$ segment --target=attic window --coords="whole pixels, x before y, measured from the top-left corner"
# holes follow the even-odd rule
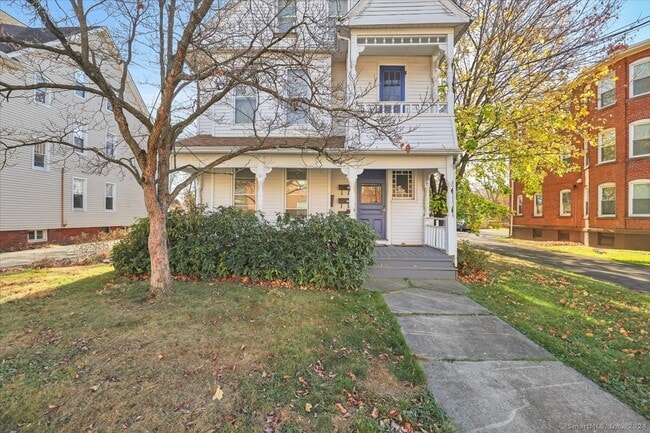
[[[358,44],[365,45],[409,45],[430,44],[445,43],[448,38],[444,35],[410,35],[408,36],[385,36],[359,37],[357,40]]]

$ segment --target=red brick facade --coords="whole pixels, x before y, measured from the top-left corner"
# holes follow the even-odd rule
[[[44,235],[47,239],[43,241],[28,241],[29,230],[4,231],[0,233],[0,251],[10,251],[30,248],[39,246],[50,243],[59,244],[67,244],[74,243],[76,237],[84,234],[92,236],[101,233],[105,233],[112,232],[116,230],[124,230],[127,228],[120,226],[115,227],[91,227],[60,229],[50,229],[44,230]]]
[[[590,123],[604,126],[603,132],[615,130],[615,141],[614,160],[599,163],[599,146],[589,145],[587,157],[575,162],[580,164],[581,171],[560,177],[548,175],[542,187],[543,207],[542,216],[533,216],[533,201],[525,196],[520,185],[515,185],[513,195],[514,216],[512,226],[513,237],[538,240],[567,240],[584,243],[592,246],[650,250],[650,214],[635,215],[632,211],[630,181],[647,180],[650,184],[650,154],[634,155],[631,149],[631,124],[640,121],[650,122],[650,91],[633,96],[631,92],[631,67],[648,62],[648,70],[650,70],[650,39],[616,55],[610,62],[610,68],[615,76],[615,103],[599,109],[599,101],[596,97],[589,103]],[[561,191],[567,191],[571,198],[569,215],[561,215]],[[611,192],[614,186],[615,196],[614,203],[610,200],[600,201],[599,191],[603,188],[606,195]],[[518,195],[523,195],[523,210],[521,215],[517,214],[517,200]]]

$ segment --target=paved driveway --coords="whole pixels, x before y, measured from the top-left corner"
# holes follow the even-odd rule
[[[518,245],[497,241],[483,235],[477,236],[473,234],[459,233],[459,240],[467,240],[474,246],[503,255],[527,260],[538,264],[552,267],[591,277],[598,280],[617,284],[641,292],[650,293],[650,268],[638,265],[623,264],[609,260],[605,260],[543,250],[539,248]]]

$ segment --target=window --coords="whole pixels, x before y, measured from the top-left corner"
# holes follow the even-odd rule
[[[584,218],[588,218],[589,214],[589,188],[585,186],[583,193],[583,214]]]
[[[255,90],[247,86],[238,86],[235,90],[235,111],[234,124],[248,124],[253,123],[257,106],[257,94]]]
[[[105,151],[106,156],[113,157],[114,157],[115,153],[116,143],[117,142],[115,134],[109,133],[106,134],[106,139],[104,153]]]
[[[280,33],[284,33],[288,31],[297,24],[296,5],[296,0],[278,0],[278,7],[277,30]]]
[[[307,171],[304,169],[286,169],[286,185],[285,189],[286,201],[286,211],[289,215],[300,216],[306,216],[308,209],[308,190]]]
[[[650,120],[645,119],[640,121],[630,124],[630,157],[646,156],[650,155]]]
[[[245,169],[236,170],[235,174],[234,189],[234,207],[240,209],[255,211],[256,209],[256,181],[254,173],[248,168],[243,168]]]
[[[106,99],[105,108],[107,112],[113,112],[113,108],[112,104],[110,100]]]
[[[44,169],[46,168],[47,160],[47,145],[44,143],[40,143],[33,146],[33,168],[37,168]]]
[[[34,89],[34,101],[44,105],[48,106],[50,105],[49,94],[46,89],[42,88]],[[44,77],[39,73],[34,74],[34,84],[40,84],[45,82]]]
[[[47,230],[32,230],[28,231],[28,242],[43,242],[47,241]]]
[[[598,186],[598,197],[599,201],[598,210],[598,215],[602,217],[611,217],[615,216],[616,212],[616,193],[615,184],[603,184]]]
[[[523,195],[518,195],[516,199],[516,214],[520,216],[523,215]]]
[[[336,18],[344,16],[346,12],[347,6],[347,0],[329,0],[328,4],[329,16],[331,18]]]
[[[73,147],[74,145],[73,151],[76,153],[83,154],[85,149],[86,135],[85,130],[85,126],[78,123],[75,123],[73,131]]]
[[[597,242],[598,246],[606,246],[613,247],[615,239],[614,240],[614,235],[608,234],[598,233]]]
[[[616,102],[616,87],[614,74],[610,72],[610,74],[599,81],[598,86],[598,107],[603,108],[612,105]]]
[[[585,139],[584,142],[583,146],[584,156],[584,168],[589,167],[590,162],[589,155],[590,148],[589,143],[589,141]]]
[[[72,204],[73,210],[86,210],[86,203],[85,199],[86,191],[86,179],[78,178],[73,178],[72,189],[72,194],[73,202]]]
[[[572,153],[569,151],[565,152],[562,152],[561,156],[561,160],[564,166],[570,166],[572,161]]]
[[[630,216],[642,216],[646,217],[650,216],[650,179],[643,179],[630,182],[630,197],[629,212]]]
[[[287,72],[287,98],[297,98],[310,99],[310,93],[309,78],[307,72],[303,69],[289,69]],[[292,101],[287,109],[287,122],[289,125],[294,124],[303,124],[307,123],[308,117],[308,106],[300,101]]]
[[[105,183],[105,211],[115,211],[115,196],[116,188],[115,184],[111,183]]]
[[[543,195],[541,194],[535,194],[533,198],[533,215],[536,216],[542,216],[543,214]]]
[[[414,199],[413,182],[413,175],[412,171],[408,170],[394,170],[392,173],[392,198]]]
[[[81,70],[80,69],[76,69],[74,75],[75,85],[80,86],[85,86],[86,84],[86,77],[85,73]],[[81,89],[76,89],[75,91],[74,89],[74,94],[79,97],[85,99],[86,95],[86,94],[85,90]]]
[[[630,97],[638,96],[643,94],[650,93],[650,58],[645,58],[630,64]]]
[[[598,134],[598,162],[601,163],[605,162],[614,161],[616,156],[615,154],[616,150],[615,146],[616,138],[616,134],[614,129],[609,129],[611,130],[604,131]]]
[[[560,191],[560,213],[559,211],[560,216],[570,216],[572,211],[571,190],[567,190]]]
[[[533,238],[542,238],[543,236],[543,230],[541,229],[533,229]]]

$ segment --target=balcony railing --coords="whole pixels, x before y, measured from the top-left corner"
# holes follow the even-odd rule
[[[448,114],[449,111],[447,102],[439,102],[423,104],[422,102],[407,102],[385,101],[369,104],[363,104],[362,107],[365,111],[372,113],[379,114],[413,115],[426,113],[427,114]]]
[[[441,218],[429,217],[425,219],[425,237],[424,241],[425,245],[448,252],[447,220],[447,218]]]

